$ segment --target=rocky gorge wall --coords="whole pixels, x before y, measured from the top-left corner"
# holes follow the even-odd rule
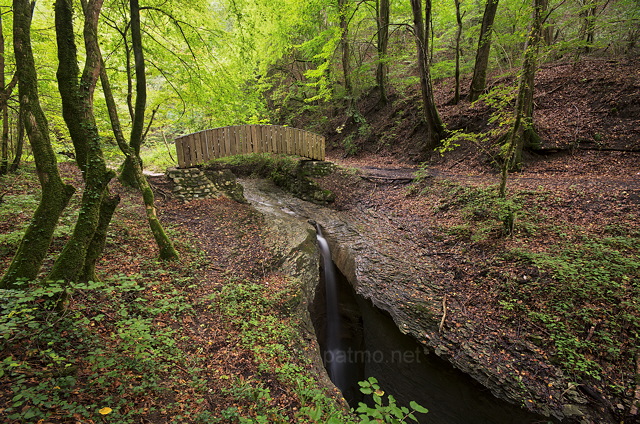
[[[299,313],[305,328],[303,336],[316,350],[315,367],[328,387],[332,387],[322,363],[308,309],[318,284],[318,255],[314,227],[307,221],[312,220],[321,225],[332,252],[333,260],[358,295],[389,315],[399,330],[418,342],[426,352],[432,352],[491,391],[493,395],[538,414],[569,423],[609,423],[600,417],[594,407],[567,377],[544,357],[535,346],[521,340],[507,340],[492,332],[492,328],[483,328],[466,312],[465,307],[447,298],[447,279],[456,277],[443,273],[434,263],[428,250],[394,228],[383,212],[364,207],[356,211],[336,211],[295,197],[274,186],[273,182],[262,179],[242,179],[239,185],[229,170],[191,170],[169,171],[177,190],[197,197],[216,197],[225,193],[230,197],[240,194],[236,200],[249,202],[264,215],[270,234],[269,243],[281,259],[283,270],[301,281]],[[184,179],[196,181],[190,189]],[[536,375],[536,379],[524,379],[525,375]],[[222,182],[212,182],[219,175]],[[496,355],[496,345],[503,355]]]
[[[491,329],[481,328],[461,310],[461,306],[444,300],[446,292],[446,279],[433,263],[424,248],[385,227],[386,217],[377,211],[364,209],[358,214],[342,211],[336,211],[295,198],[264,180],[242,180],[247,200],[266,216],[274,213],[287,215],[291,218],[303,222],[313,220],[322,226],[324,234],[329,243],[335,264],[350,282],[356,293],[390,316],[398,329],[418,342],[428,352],[432,352],[489,389],[493,395],[546,417],[568,423],[603,423],[588,401],[562,373],[559,369],[546,361],[534,347],[516,341],[507,346],[515,360],[505,360],[492,354],[497,342],[489,333]],[[271,222],[285,237],[292,237],[290,224],[279,219]],[[524,382],[520,375],[533,372],[545,374],[541,378]],[[564,399],[561,403],[550,402],[549,392],[556,399]]]

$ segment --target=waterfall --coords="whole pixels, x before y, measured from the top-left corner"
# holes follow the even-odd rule
[[[325,366],[333,383],[344,393],[347,387],[345,368],[347,364],[347,357],[341,342],[341,325],[338,304],[338,291],[334,267],[328,243],[324,237],[320,227],[317,223],[317,238],[323,263],[325,289],[326,291],[326,346],[324,357]]]

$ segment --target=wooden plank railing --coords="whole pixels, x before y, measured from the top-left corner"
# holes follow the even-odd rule
[[[317,134],[304,130],[288,127],[273,125],[239,125],[210,129],[180,137],[175,140],[179,167],[183,168],[201,164],[213,159],[239,154],[258,153],[277,153],[301,156],[316,160],[325,160],[325,138]]]

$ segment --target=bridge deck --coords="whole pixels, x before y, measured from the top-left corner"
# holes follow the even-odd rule
[[[178,158],[178,167],[183,168],[201,164],[213,159],[239,154],[258,153],[277,153],[301,156],[317,160],[325,160],[325,138],[317,134],[304,130],[289,127],[273,125],[239,125],[210,129],[176,138],[175,142]]]

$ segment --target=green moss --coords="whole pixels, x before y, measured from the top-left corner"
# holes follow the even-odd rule
[[[279,187],[304,200],[320,204],[325,204],[331,202],[335,199],[335,195],[328,190],[323,189],[310,177],[314,175],[325,175],[332,171],[332,166],[307,166],[308,161],[285,155],[263,154],[250,154],[246,155],[238,155],[214,160],[205,165],[208,174],[214,171],[229,169],[237,174],[253,177],[270,179]]]

